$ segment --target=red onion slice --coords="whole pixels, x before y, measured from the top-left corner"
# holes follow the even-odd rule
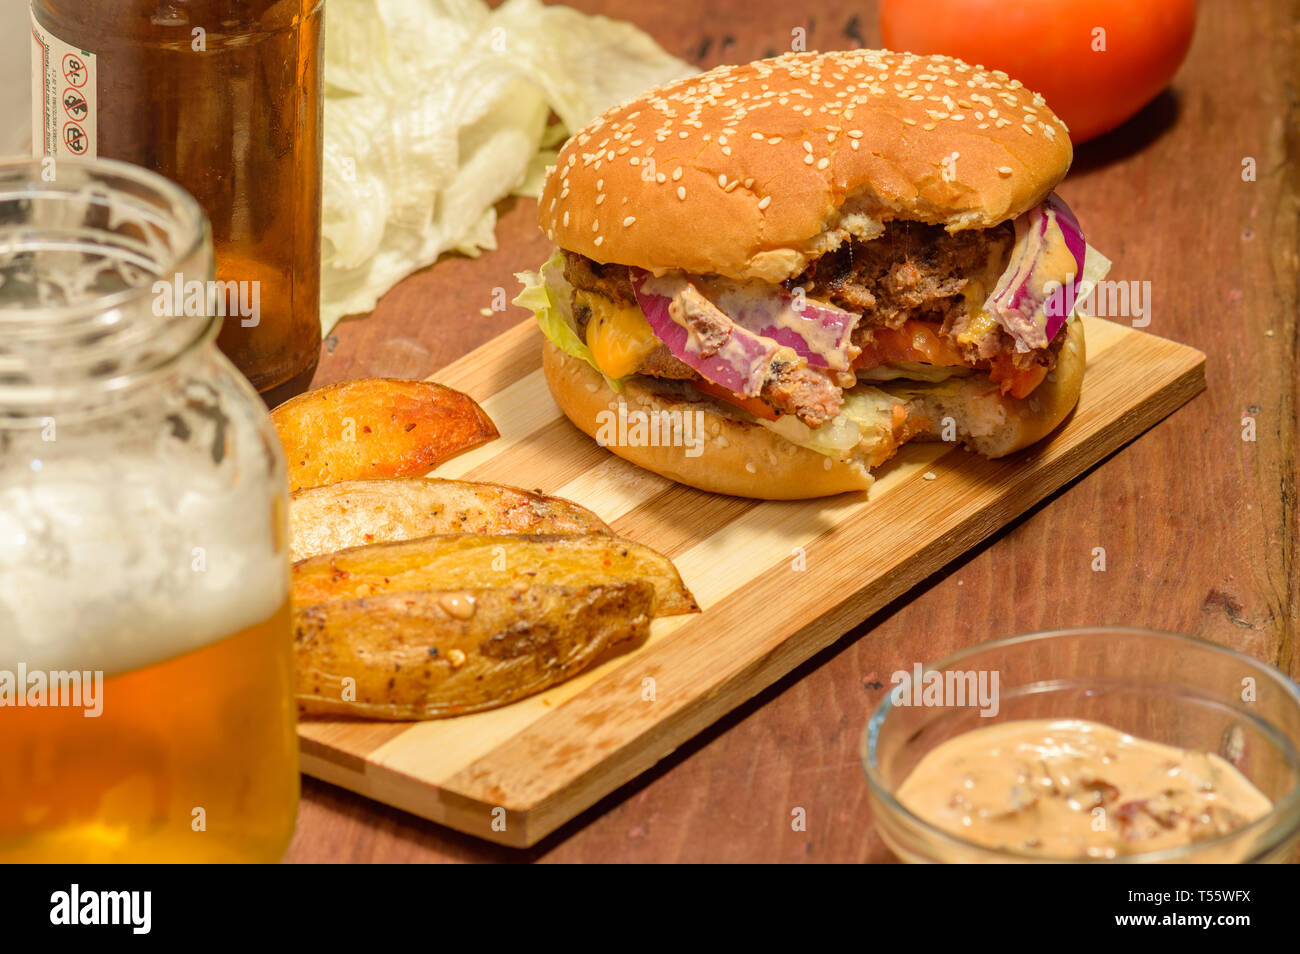
[[[729,318],[737,325],[792,349],[807,360],[809,365],[839,371],[847,370],[860,350],[851,345],[851,335],[860,316],[826,303],[792,295],[782,286],[757,286],[725,281],[710,281],[702,285],[704,293]]]
[[[753,397],[759,394],[773,355],[781,346],[774,340],[756,334],[735,324],[715,306],[690,282],[681,276],[654,277],[638,269],[631,269],[631,280],[641,309],[655,334],[673,355],[697,371],[705,378],[741,396]],[[709,320],[727,326],[729,331],[720,347],[714,350],[702,345],[698,336],[673,319],[669,308],[675,298],[708,315]]]
[[[1016,340],[1019,350],[1026,351],[1046,347],[1060,330],[1073,310],[1079,284],[1082,280],[1086,243],[1076,218],[1066,204],[1053,193],[1042,203],[1015,220],[1016,241],[1007,267],[982,307]]]

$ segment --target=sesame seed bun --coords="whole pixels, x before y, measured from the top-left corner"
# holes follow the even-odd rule
[[[881,419],[877,433],[853,450],[849,460],[837,460],[791,443],[770,430],[731,412],[685,385],[636,376],[625,379],[622,392],[615,392],[589,363],[564,353],[547,340],[543,346],[543,369],[550,391],[567,417],[581,430],[599,441],[605,417],[623,402],[629,412],[656,414],[701,410],[705,419],[700,452],[693,456],[683,447],[607,442],[608,451],[668,479],[710,492],[762,499],[805,499],[870,488],[873,481],[869,471],[897,452],[891,421]],[[1054,371],[1024,400],[1002,395],[982,372],[934,386],[902,381],[881,383],[878,387],[906,404],[909,434],[920,440],[943,440],[944,418],[953,418],[957,438],[970,448],[992,458],[1007,455],[1045,438],[1067,417],[1078,401],[1086,358],[1083,322],[1071,320]]]
[[[888,220],[905,220],[942,225],[951,231],[990,227],[1019,215],[1041,202],[1066,173],[1073,155],[1067,129],[1041,98],[1004,74],[947,57],[858,50],[826,53],[793,53],[744,65],[720,67],[649,92],[606,113],[569,139],[548,175],[539,204],[540,226],[557,245],[601,262],[777,282],[798,275],[808,263],[851,236],[867,241],[878,236]]]

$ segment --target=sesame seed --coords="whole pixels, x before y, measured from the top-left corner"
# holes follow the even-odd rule
[[[598,193],[595,204],[598,205],[602,204],[606,197],[605,193]]]
[[[599,220],[594,220],[592,224],[591,231],[595,232],[599,231]]]
[[[810,154],[806,154],[804,157],[805,164],[812,165],[814,161],[814,157]]]
[[[686,196],[686,190],[684,186],[678,186],[677,191],[677,195],[680,200],[685,200]]]
[[[719,174],[718,178],[718,182],[719,186],[725,188],[727,181],[726,174]]]
[[[1010,176],[1014,171],[1012,167],[1006,166],[1000,166],[997,170],[1000,175],[1005,176]]]
[[[860,139],[863,135],[861,130],[854,129],[848,131],[847,135],[855,139]]]
[[[829,166],[829,158],[823,158],[818,161],[816,165],[819,170],[823,170]]]
[[[770,204],[771,200],[771,195],[765,196],[759,201],[757,205],[758,209],[762,210],[767,208]]]
[[[635,216],[628,216],[624,218],[622,223],[624,227],[631,226],[636,220]]]
[[[598,247],[603,244],[604,236],[597,236],[594,243]]]
[[[569,226],[570,215],[569,210],[564,210],[562,222],[565,227]]]
[[[682,169],[679,165],[674,171],[672,175],[672,180],[677,181],[681,179],[682,173]]]

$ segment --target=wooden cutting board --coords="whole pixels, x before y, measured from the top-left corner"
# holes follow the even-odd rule
[[[526,321],[433,377],[478,399],[500,429],[500,439],[442,465],[434,475],[506,483],[568,497],[593,509],[619,533],[670,555],[704,612],[656,620],[645,644],[542,694],[494,711],[423,723],[309,721],[299,725],[303,772],[482,838],[521,848],[534,844],[962,553],[1162,419],[1204,389],[1204,355],[1191,348],[1096,318],[1086,320],[1088,363],[1080,404],[1065,424],[1046,441],[1008,458],[991,462],[952,444],[910,444],[879,471],[871,493],[796,502],[759,502],[713,495],[674,484],[611,455],[570,424],[549,396],[540,366],[541,337],[533,321]]]

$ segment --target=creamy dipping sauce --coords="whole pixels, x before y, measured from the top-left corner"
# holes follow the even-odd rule
[[[1272,802],[1229,762],[1217,755],[1177,748],[1125,734],[1107,725],[1083,720],[1019,720],[975,730],[948,740],[927,754],[898,788],[896,798],[915,815],[970,842],[989,847],[1056,858],[1103,858],[1173,848],[1225,834],[1260,818],[1272,808]]]

